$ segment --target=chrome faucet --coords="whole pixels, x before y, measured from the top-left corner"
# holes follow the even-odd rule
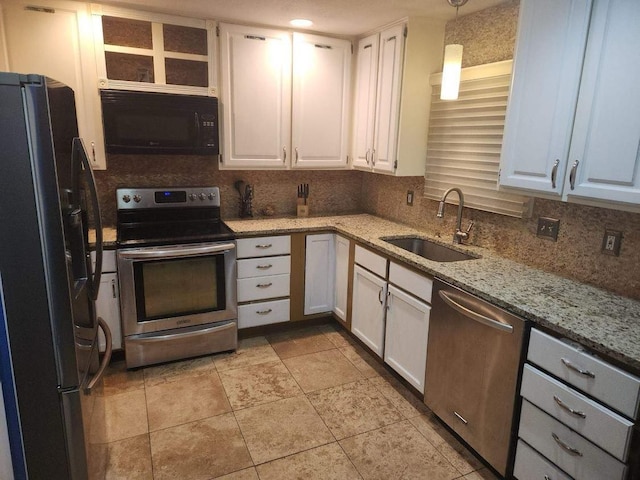
[[[462,214],[464,203],[464,196],[462,190],[456,187],[454,187],[447,190],[443,195],[439,203],[437,214],[438,218],[444,218],[445,201],[448,195],[453,191],[457,192],[459,199],[459,203],[457,217],[456,230],[453,237],[453,243],[460,244],[469,238],[469,233],[473,226],[474,222],[471,221],[466,231],[467,232],[461,230]]]

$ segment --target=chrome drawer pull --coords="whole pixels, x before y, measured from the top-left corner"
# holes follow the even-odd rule
[[[272,312],[272,309],[268,309],[266,310],[262,310],[256,311],[256,314],[262,315],[266,315]]]
[[[267,288],[271,286],[272,286],[272,282],[268,283],[262,284],[259,284],[255,285],[259,288]]]
[[[571,414],[578,417],[582,418],[586,418],[586,414],[584,412],[576,410],[573,409],[564,403],[558,396],[554,395],[553,398],[557,405],[564,409]]]
[[[273,247],[272,246],[272,244],[258,244],[254,247],[261,249],[265,249]]]
[[[256,268],[259,269],[267,269],[272,268],[272,264],[268,264],[266,265],[257,265]]]
[[[556,442],[559,446],[572,455],[577,456],[581,456],[582,458],[583,454],[580,451],[568,445],[564,442],[554,433],[552,433],[552,437]]]
[[[561,358],[561,362],[568,368],[584,376],[591,378],[595,378],[595,373],[592,372],[588,370],[582,369],[576,366],[568,360],[564,358]]]
[[[466,425],[468,424],[468,421],[464,418],[458,413],[455,411],[453,411],[454,415],[461,421]]]

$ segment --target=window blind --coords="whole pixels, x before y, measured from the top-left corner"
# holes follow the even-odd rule
[[[498,190],[497,184],[505,116],[511,78],[512,60],[462,69],[459,99],[454,101],[440,101],[441,74],[431,75],[432,92],[425,179],[425,196],[439,201],[446,189],[454,186],[461,188],[465,196],[465,206],[481,210],[520,218],[530,216],[533,200],[528,197]],[[452,195],[455,204],[458,198]]]

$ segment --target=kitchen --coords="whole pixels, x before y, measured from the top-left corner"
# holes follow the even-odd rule
[[[295,214],[296,203],[295,192],[297,184],[310,184],[311,211],[315,215],[331,215],[363,212],[404,224],[428,235],[439,237],[447,243],[455,227],[455,217],[448,209],[444,219],[436,219],[437,202],[418,194],[425,189],[425,177],[395,177],[354,170],[340,171],[237,171],[220,169],[215,161],[201,157],[141,156],[108,155],[106,171],[95,170],[105,225],[116,226],[115,188],[125,186],[152,187],[200,185],[204,177],[220,187],[222,219],[238,217],[239,199],[234,188],[235,181],[241,179],[254,187],[254,212],[260,212],[270,204],[278,217]],[[639,280],[634,268],[638,263],[638,243],[639,221],[637,213],[536,198],[532,215],[522,219],[497,215],[468,208],[464,210],[463,225],[475,221],[469,244],[486,248],[505,258],[637,300]],[[458,18],[457,34],[465,49],[463,67],[512,58],[518,11],[518,2],[507,2],[498,6]],[[625,232],[619,257],[600,254],[602,236],[605,228]],[[560,232],[556,243],[536,237],[538,217],[549,217],[560,220]],[[406,205],[406,191],[416,192],[413,206]],[[447,26],[447,44],[453,33],[452,23]]]

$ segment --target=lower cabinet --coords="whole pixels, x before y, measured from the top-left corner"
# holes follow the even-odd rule
[[[333,312],[342,322],[347,322],[348,296],[349,270],[349,263],[350,241],[339,235],[335,235],[335,262],[334,291],[334,299]]]
[[[354,271],[352,317],[351,331],[373,351],[379,356],[383,357],[385,333],[385,300],[387,292],[387,283],[385,279],[381,278],[356,264]]]
[[[332,312],[334,305],[334,282],[335,234],[316,234],[306,236],[305,262],[304,315]]]
[[[96,300],[96,310],[97,316],[103,319],[110,329],[112,336],[112,348],[115,350],[122,349],[122,332],[120,310],[120,300],[118,278],[116,264],[116,254],[115,250],[105,250],[103,253],[102,273],[98,296]],[[99,328],[99,350],[104,353],[106,346],[106,342],[103,332]],[[95,252],[91,251],[92,262],[95,262]]]

